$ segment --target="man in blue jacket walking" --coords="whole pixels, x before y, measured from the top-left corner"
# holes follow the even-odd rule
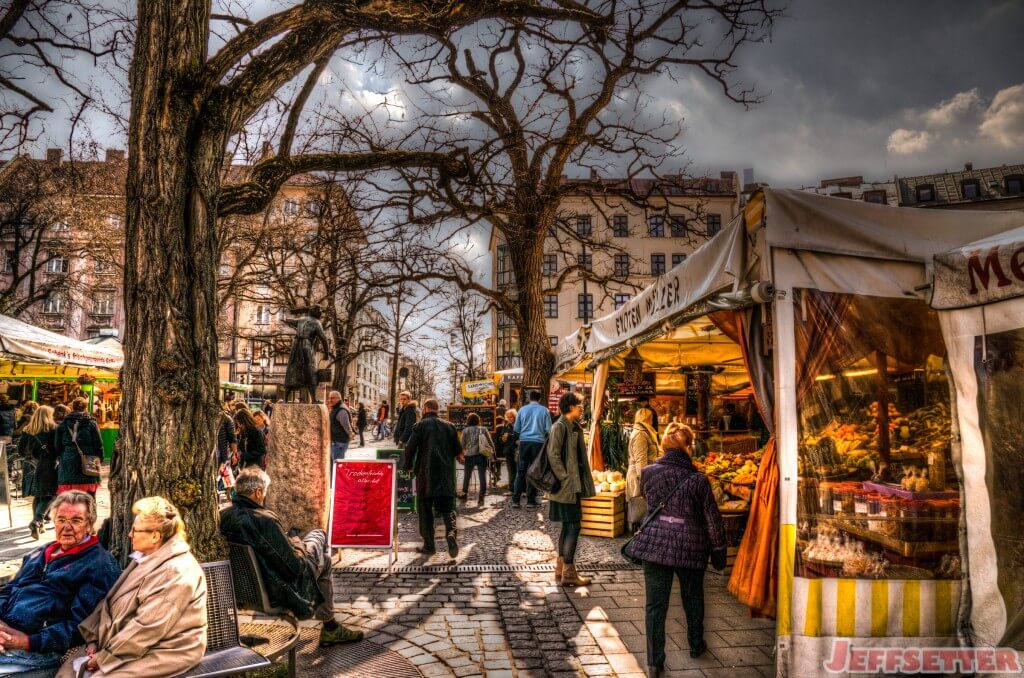
[[[514,431],[520,441],[519,458],[512,500],[512,508],[519,509],[524,487],[528,485],[526,478],[526,473],[530,465],[542,451],[551,428],[551,417],[547,408],[540,404],[541,394],[539,390],[531,390],[529,394],[530,403],[520,410],[515,421]],[[537,508],[537,489],[530,484],[527,488],[527,508]]]

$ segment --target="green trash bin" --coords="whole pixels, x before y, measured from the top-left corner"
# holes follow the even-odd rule
[[[103,449],[103,455],[104,461],[110,462],[116,441],[119,434],[119,427],[113,427],[111,428],[100,428],[100,432]]]

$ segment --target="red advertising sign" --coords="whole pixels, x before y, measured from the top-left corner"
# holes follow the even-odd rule
[[[396,512],[396,462],[391,459],[379,460],[342,460],[335,463],[329,525],[330,547],[391,548],[394,543]]]

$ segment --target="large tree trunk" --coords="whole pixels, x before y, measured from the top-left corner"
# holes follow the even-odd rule
[[[218,268],[216,217],[219,173],[225,140],[200,129],[200,106],[193,88],[184,84],[199,82],[205,57],[209,6],[205,0],[181,0],[177,3],[139,2],[136,46],[130,74],[132,93],[125,235],[126,249],[124,278],[126,311],[125,361],[121,376],[123,394],[121,432],[113,463],[111,482],[112,545],[123,562],[131,549],[127,534],[133,519],[131,505],[143,496],[162,495],[174,503],[183,514],[192,547],[199,557],[207,559],[219,551],[214,457],[217,398],[216,276]]]
[[[550,381],[554,372],[554,356],[548,340],[543,310],[543,256],[544,235],[547,231],[546,221],[541,217],[539,225],[528,223],[510,231],[525,234],[523,242],[509,242],[510,261],[515,276],[517,296],[520,311],[517,323],[524,372],[523,385],[539,387],[546,401]]]

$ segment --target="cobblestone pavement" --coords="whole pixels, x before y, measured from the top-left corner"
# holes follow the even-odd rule
[[[427,558],[414,552],[419,540],[415,514],[400,514],[398,563],[389,571],[386,552],[348,549],[341,554],[335,570],[336,606],[341,622],[364,629],[368,639],[401,653],[427,676],[485,676],[489,678],[547,676],[621,676],[635,678],[646,675],[643,573],[626,565],[618,553],[623,540],[582,537],[576,557],[582,571],[594,579],[590,587],[565,588],[554,585],[552,569],[559,524],[547,521],[546,502],[538,509],[511,509],[501,488],[487,497],[484,506],[460,504],[458,518],[460,553],[453,561],[444,552]],[[675,598],[667,623],[666,676],[773,676],[774,621],[753,619],[725,589],[725,577],[711,572],[706,576],[706,639],[711,650],[698,660],[689,657],[681,606]]]

